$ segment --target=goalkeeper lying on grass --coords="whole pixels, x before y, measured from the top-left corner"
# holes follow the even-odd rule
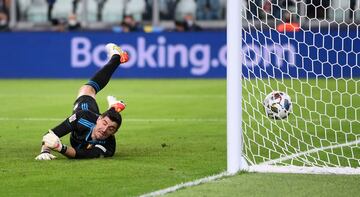
[[[57,126],[52,129],[46,134],[43,136],[41,152],[35,159],[38,160],[51,160],[57,158],[49,152],[52,150],[59,152],[69,158],[88,158],[109,157],[114,155],[116,148],[116,143],[114,135],[121,125],[122,119],[119,112],[125,108],[125,104],[111,96],[108,97],[109,109],[100,115],[98,106],[95,99],[95,95],[103,88],[104,88],[119,65],[121,63],[127,62],[129,58],[127,53],[121,50],[120,47],[110,43],[106,45],[106,46],[110,60],[102,69],[97,72],[89,82],[80,88],[77,99],[74,104],[73,114]],[[70,139],[71,147],[61,143],[60,138],[68,134],[70,132]]]

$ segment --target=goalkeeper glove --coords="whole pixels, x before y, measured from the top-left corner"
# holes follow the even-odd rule
[[[62,144],[60,139],[57,135],[52,132],[54,131],[49,130],[49,132],[45,135],[44,136],[42,141],[43,145],[44,145],[49,148],[56,151],[61,153],[65,153],[67,148],[66,145],[64,145]]]
[[[47,146],[42,145],[41,152],[35,159],[36,160],[52,160],[57,158],[54,155],[50,154],[50,152],[49,148],[45,147]]]
[[[39,154],[35,159],[36,160],[52,160],[57,158],[53,155],[49,153],[44,152],[44,153]]]

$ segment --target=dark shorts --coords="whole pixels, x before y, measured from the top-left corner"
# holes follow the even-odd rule
[[[74,103],[73,113],[75,113],[81,110],[87,110],[93,112],[97,114],[100,114],[98,106],[95,99],[93,97],[86,95],[82,95],[84,96],[80,96]]]

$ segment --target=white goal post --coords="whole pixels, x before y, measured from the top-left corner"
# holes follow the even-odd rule
[[[241,170],[258,172],[302,173],[360,174],[360,20],[359,1],[356,5],[349,1],[332,0],[318,2],[309,0],[227,0],[227,173],[233,174]],[[274,120],[267,117],[262,103],[265,96],[275,90],[286,92],[292,99],[293,111],[287,119],[281,120]]]

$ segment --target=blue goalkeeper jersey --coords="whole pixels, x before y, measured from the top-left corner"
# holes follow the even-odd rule
[[[60,124],[51,130],[59,137],[62,137],[70,133],[70,142],[72,147],[76,150],[76,154],[75,158],[89,158],[106,157],[110,157],[114,155],[116,147],[116,143],[115,136],[113,135],[104,140],[92,140],[91,136],[93,129],[99,116],[99,114],[93,112],[88,110],[79,110],[68,118]]]

